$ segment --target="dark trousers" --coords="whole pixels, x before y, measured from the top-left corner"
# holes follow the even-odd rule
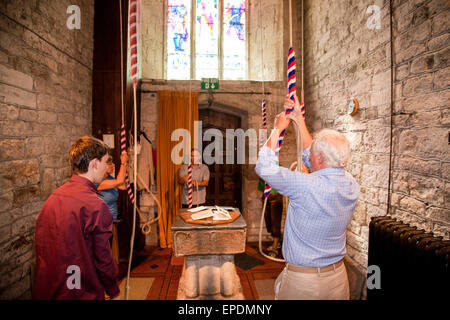
[[[268,199],[265,211],[265,218],[266,228],[269,233],[274,237],[281,238],[281,224],[283,208],[283,198],[281,194],[277,193],[271,193],[268,198]],[[264,195],[263,200],[264,202]]]

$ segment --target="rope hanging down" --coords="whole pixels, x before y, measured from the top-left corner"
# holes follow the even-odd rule
[[[296,91],[296,80],[295,76],[296,72],[295,61],[295,55],[294,50],[290,46],[289,51],[287,69],[288,86],[289,98],[294,101],[294,94]],[[259,239],[259,250],[262,255],[267,258],[274,261],[279,262],[285,262],[285,260],[283,259],[271,257],[265,254],[262,249],[262,244],[261,240],[262,234],[262,225],[264,217],[264,213],[267,205],[268,198],[271,192],[271,187],[266,182],[264,189],[264,198],[265,196],[261,217]],[[281,148],[284,138],[287,129],[284,129],[280,134],[275,152],[278,161]],[[290,109],[286,109],[285,111],[286,117],[294,111],[294,106]],[[297,139],[297,143],[301,142],[301,138]],[[299,133],[298,129],[296,133]]]
[[[134,204],[134,196],[133,191],[131,187],[129,178],[128,173],[127,171],[125,177],[125,182],[127,193],[131,203]],[[121,140],[121,153],[125,153],[127,152],[126,143],[126,132],[124,124],[122,122],[121,131],[121,136],[120,134]]]
[[[267,113],[265,95],[265,82],[264,84],[265,79],[264,74],[264,60],[263,43],[262,45],[263,37],[263,33],[261,12],[261,0],[259,3],[259,12],[260,34],[261,56],[261,66],[262,88],[262,96],[263,96],[261,101],[262,121],[262,127],[263,129],[267,129]],[[266,200],[268,196],[269,196],[271,191],[271,187],[266,183],[264,187],[264,196]]]
[[[136,123],[137,119],[136,94],[138,64],[137,51],[137,0],[130,0],[129,5],[129,32],[130,52],[131,74],[133,85],[133,97],[134,103],[133,114],[135,115],[134,126],[135,131],[134,133],[135,141],[136,143],[137,129]],[[158,200],[145,182],[137,173],[137,148],[135,142],[134,153],[134,172],[133,176],[137,177],[134,181],[134,192],[130,182],[128,173],[126,171],[125,182],[127,193],[131,203],[133,204],[133,217],[136,210],[143,222],[144,220],[141,212],[135,203],[136,184],[138,179],[141,185],[143,185],[145,190],[151,195],[158,207],[158,214],[156,218],[148,221],[142,225],[141,230],[144,235],[148,235],[151,231],[150,225],[155,222],[160,218],[162,208]],[[123,87],[123,50],[121,49],[121,74],[122,112],[121,141],[121,153],[126,152],[126,132],[124,122],[124,110]],[[122,13],[120,13],[120,25],[122,26]],[[119,0],[120,4],[120,12],[122,12],[121,7],[121,1]],[[120,34],[122,40],[122,27]],[[122,41],[121,42],[121,47],[122,49]]]
[[[122,154],[127,152],[126,141],[126,132],[124,122],[124,108],[123,85],[123,40],[122,33],[123,29],[122,24],[123,26],[122,19],[122,2],[123,1],[119,0],[120,16],[120,36],[121,58],[121,109],[122,121],[120,133],[120,150]],[[125,180],[125,184],[128,196],[131,202],[134,203],[134,197],[133,192],[130,185],[128,173],[126,170]]]
[[[296,64],[295,53],[293,48],[292,33],[292,7],[291,0],[289,0],[290,45],[288,50],[287,69],[287,82],[288,96],[291,100],[295,100],[294,95],[296,92]],[[285,110],[285,115],[293,121],[294,129],[296,133],[297,147],[297,161],[291,164],[290,171],[296,165],[296,171],[303,170],[303,166],[301,158],[303,152],[302,139],[298,124],[293,115],[294,107]],[[279,262],[285,262],[285,259],[274,258],[267,255],[263,252],[261,239],[262,237],[262,228],[264,217],[264,213],[266,208],[268,197],[271,192],[271,187],[266,182],[264,189],[264,203],[261,216],[259,239],[259,252],[265,257],[271,260]],[[302,1],[302,9],[301,13],[302,17],[302,88],[300,110],[301,116],[305,117],[304,97],[304,93],[303,89],[304,85],[304,73],[303,62],[304,58],[303,51],[303,21],[304,17],[303,12],[303,0]],[[285,128],[280,134],[275,153],[278,160],[279,155],[286,131]],[[266,126],[265,102],[263,98],[262,115],[263,122],[262,125],[264,129]],[[261,4],[260,6],[260,21],[261,19]]]
[[[291,43],[288,51],[287,74],[287,85],[289,98],[294,101],[294,95],[296,91],[296,72],[295,57],[295,53]],[[277,147],[275,151],[275,154],[278,160],[281,148],[285,135],[287,129],[285,129],[279,134],[279,139],[277,143]],[[266,182],[264,189],[264,196],[267,198],[270,194],[271,188]],[[290,114],[294,111],[294,107],[285,110],[285,116]]]
[[[288,50],[287,71],[287,85],[289,98],[294,101],[294,95],[296,92],[296,65],[295,52],[292,45],[292,14],[291,1],[289,1],[290,25],[290,46]],[[280,134],[275,153],[278,158],[285,135],[287,129],[284,129]],[[272,188],[267,184],[265,184],[264,192],[264,196],[267,198],[270,194]],[[294,111],[294,107],[285,110],[286,117]],[[304,106],[302,100],[301,111],[304,116]]]
[[[134,173],[135,180],[134,178],[133,208],[133,219],[130,243],[130,249],[126,282],[125,291],[125,299],[128,300],[129,288],[129,282],[134,244],[136,217],[136,203],[134,200],[134,194],[136,194],[137,180],[136,182],[137,172],[137,117],[136,94],[137,72],[137,4],[137,0],[129,0],[128,24],[129,28],[130,57],[131,69],[131,75],[133,82],[133,96],[134,106],[133,110],[134,116]]]
[[[193,185],[194,187],[193,180],[193,165],[191,157],[189,157],[188,168],[188,182],[187,180],[188,188],[188,207],[192,209],[193,203]],[[188,116],[189,130],[191,133],[192,115],[192,74],[190,74],[189,83],[189,99]],[[198,183],[197,185],[196,183],[196,188],[197,192],[196,196],[197,202],[197,206],[198,208],[199,204]],[[194,141],[194,145],[196,145],[196,141]]]
[[[143,234],[148,235],[151,230],[151,224],[159,220],[162,212],[162,208],[159,201],[150,189],[146,182],[141,178],[137,172],[137,109],[136,96],[138,65],[138,52],[137,48],[138,44],[137,37],[137,23],[138,5],[137,0],[129,0],[128,7],[128,38],[130,46],[130,58],[131,74],[133,86],[133,104],[134,126],[134,148],[134,168],[133,172],[134,182],[134,189],[131,187],[128,172],[126,174],[125,181],[128,197],[133,205],[133,217],[132,232],[130,242],[130,250],[126,283],[125,290],[125,299],[128,300],[129,285],[129,281],[134,242],[136,223],[136,213],[139,213],[142,221],[144,221],[142,214],[137,206],[134,195],[136,194],[138,181],[154,200],[158,208],[158,213],[156,217],[148,221],[142,225],[141,230]],[[120,136],[120,143],[121,153],[127,152],[127,143],[125,126],[124,121],[125,116],[124,113],[123,66],[123,60],[122,13],[122,0],[119,0],[120,16],[121,62],[121,94],[122,122]]]
[[[188,204],[189,208],[192,208],[193,187],[192,182],[192,165],[193,164],[189,163],[188,168]],[[197,196],[198,198],[198,195]]]
[[[137,55],[137,0],[130,0],[129,5],[129,23],[130,51],[131,75],[133,83],[133,87],[135,87],[137,83],[138,56]]]
[[[262,125],[263,129],[267,129],[267,120],[266,122],[267,117],[266,112],[266,102],[264,98],[262,100]],[[271,187],[266,183],[264,187],[264,197],[266,198],[270,195],[271,189]]]
[[[262,126],[265,130],[267,126],[267,122],[266,105],[266,101],[263,97],[262,100]]]

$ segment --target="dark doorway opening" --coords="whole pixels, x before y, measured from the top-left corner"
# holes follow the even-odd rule
[[[232,206],[239,208],[242,212],[242,165],[237,163],[237,138],[235,138],[233,150],[227,150],[226,145],[226,129],[236,129],[241,128],[241,119],[239,116],[210,109],[199,109],[199,120],[202,121],[202,137],[206,130],[213,128],[221,131],[223,138],[223,164],[219,164],[215,163],[208,165],[210,172],[210,180],[207,188],[206,205]],[[227,155],[229,158],[228,152],[233,152],[234,164],[226,164]],[[203,151],[210,142],[203,142]]]

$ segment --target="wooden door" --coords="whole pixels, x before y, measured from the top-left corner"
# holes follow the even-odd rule
[[[208,166],[210,171],[210,180],[207,188],[206,205],[234,206],[242,210],[241,206],[242,200],[242,165],[237,164],[237,140],[235,137],[234,148],[231,152],[234,152],[234,164],[226,164],[227,151],[226,148],[226,129],[237,129],[241,127],[241,119],[237,116],[208,109],[199,109],[199,120],[202,121],[202,136],[206,130],[213,128],[218,129],[222,132],[223,138],[223,164],[219,164],[215,163]],[[202,146],[204,150],[211,142],[205,140]]]

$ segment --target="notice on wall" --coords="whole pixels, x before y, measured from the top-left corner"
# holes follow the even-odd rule
[[[103,142],[108,145],[109,148],[114,149],[114,134],[103,134]]]

